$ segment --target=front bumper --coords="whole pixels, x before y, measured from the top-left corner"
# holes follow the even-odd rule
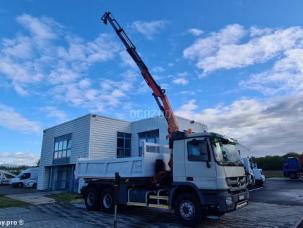
[[[218,208],[220,212],[227,212],[236,210],[241,208],[247,205],[248,203],[249,195],[249,191],[246,189],[242,191],[237,193],[224,192],[220,194],[219,207],[220,208]]]
[[[208,191],[200,191],[200,194],[201,204],[206,207],[207,210],[212,214],[218,215],[222,214],[239,209],[247,205],[248,203],[249,196],[249,192],[246,188],[236,192],[230,192],[226,190]]]

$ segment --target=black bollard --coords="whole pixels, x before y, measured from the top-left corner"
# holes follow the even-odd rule
[[[119,202],[119,198],[120,182],[120,177],[118,172],[116,172],[115,175],[114,192],[114,228],[117,228],[117,211]]]

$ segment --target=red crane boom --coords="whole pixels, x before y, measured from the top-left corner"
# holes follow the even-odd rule
[[[165,90],[160,87],[156,82],[149,71],[147,67],[137,52],[135,46],[129,38],[123,29],[118,23],[112,16],[111,12],[106,12],[101,19],[105,24],[110,23],[114,29],[116,33],[126,48],[127,51],[139,68],[142,75],[148,86],[152,89],[154,97],[168,124],[168,130],[169,138],[172,139],[172,134],[178,131],[179,127],[176,118],[169,102],[168,98],[165,93]]]

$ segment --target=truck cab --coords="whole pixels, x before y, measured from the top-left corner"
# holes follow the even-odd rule
[[[175,138],[173,144],[173,184],[177,190],[181,187],[183,188],[187,186],[194,192],[200,203],[208,213],[220,215],[226,212],[231,211],[246,205],[248,198],[248,194],[245,173],[238,149],[237,144],[234,140],[226,138],[221,135],[213,133],[195,133],[190,135],[184,134]]]
[[[283,173],[285,177],[288,177],[292,179],[296,179],[301,178],[299,177],[303,175],[303,164],[300,163],[300,161],[302,162],[303,160],[297,159],[299,158],[292,157],[288,157],[285,163],[284,164],[283,169]]]

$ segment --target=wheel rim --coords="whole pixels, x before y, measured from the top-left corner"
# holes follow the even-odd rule
[[[87,204],[90,206],[92,206],[95,200],[95,196],[94,193],[90,192],[89,194],[88,192],[87,200]]]
[[[183,201],[182,201],[179,207],[179,210],[181,215],[184,219],[189,220],[194,216],[195,212],[195,208],[194,204],[191,201],[185,200]]]
[[[109,193],[108,193],[104,195],[103,198],[103,203],[104,207],[108,209],[111,208],[112,204],[112,200],[113,202],[112,197]]]

